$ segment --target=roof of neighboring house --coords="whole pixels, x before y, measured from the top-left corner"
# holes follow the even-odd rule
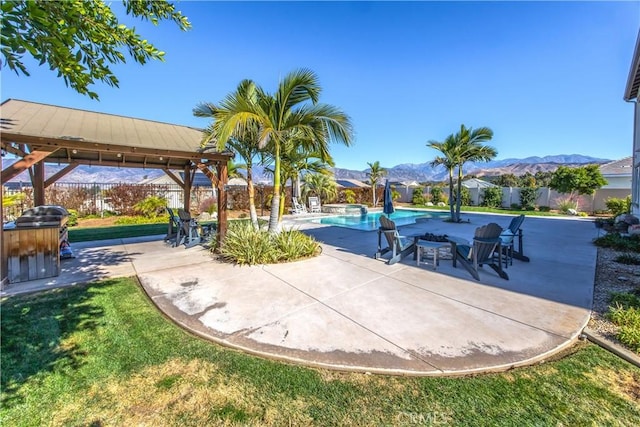
[[[467,188],[486,188],[497,187],[497,185],[490,183],[490,182],[475,178],[470,178],[466,180],[463,180],[461,184]]]
[[[414,181],[401,181],[403,182],[397,181],[392,181],[391,180],[390,185],[408,187],[420,187],[420,185],[418,182]]]
[[[623,99],[626,101],[630,101],[638,98],[640,87],[640,30],[639,32],[632,60],[632,64],[630,70],[626,87]]]
[[[248,185],[246,180],[240,177],[229,178],[227,185],[230,186],[238,186],[245,187]]]
[[[336,179],[336,184],[339,186],[346,188],[368,188],[371,186],[361,181],[354,179]]]
[[[619,160],[614,161],[604,164],[599,167],[600,171],[603,176],[632,176],[632,157],[630,156]]]

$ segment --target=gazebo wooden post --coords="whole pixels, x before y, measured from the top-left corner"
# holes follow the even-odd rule
[[[226,236],[227,228],[227,195],[226,190],[228,178],[227,162],[222,161],[217,163],[217,174],[218,180],[217,184],[218,194],[218,216],[217,239],[218,248]]]
[[[183,203],[184,205],[184,209],[186,212],[190,212],[191,190],[192,185],[191,174],[191,169],[190,165],[186,165],[184,169],[184,199]]]
[[[34,206],[40,206],[45,204],[45,187],[44,183],[45,179],[45,170],[44,161],[39,161],[33,165],[33,171],[34,171],[32,183],[34,192]]]

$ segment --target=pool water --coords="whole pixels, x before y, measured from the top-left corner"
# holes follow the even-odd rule
[[[368,231],[377,230],[379,226],[379,216],[386,215],[380,212],[368,213],[364,215],[344,215],[313,219],[311,222],[348,228],[359,230]],[[397,210],[388,217],[395,222],[397,226],[407,225],[415,223],[417,218],[444,219],[450,216],[448,212],[421,211],[407,210]]]

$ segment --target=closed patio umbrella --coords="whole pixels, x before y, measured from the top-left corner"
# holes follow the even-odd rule
[[[389,216],[394,212],[394,211],[391,188],[388,179],[387,179],[385,184],[383,200],[383,212]]]

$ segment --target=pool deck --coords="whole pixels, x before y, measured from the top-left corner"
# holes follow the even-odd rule
[[[242,267],[218,262],[202,246],[171,248],[158,237],[72,244],[76,259],[62,261],[63,271],[59,277],[11,285],[2,292],[3,296],[121,276],[136,276],[154,304],[180,326],[209,340],[263,357],[312,366],[351,371],[406,375],[457,375],[505,370],[542,361],[571,345],[582,332],[590,317],[597,250],[591,242],[597,232],[591,221],[528,217],[523,224],[525,253],[532,258],[528,264],[517,260],[506,270],[511,280],[503,280],[487,267],[476,282],[464,268],[454,269],[450,260],[442,260],[437,271],[426,265],[417,266],[410,256],[394,266],[372,258],[377,246],[377,233],[314,224],[289,215],[282,225],[297,228],[323,242],[321,256],[293,263]],[[432,220],[400,228],[403,235],[433,233],[472,238],[475,228],[492,221],[506,227],[510,220],[509,216],[465,214],[471,223],[453,224]]]

